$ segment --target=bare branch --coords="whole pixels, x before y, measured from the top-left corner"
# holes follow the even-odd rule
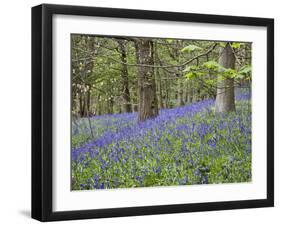
[[[214,50],[217,45],[217,43],[215,43],[209,50],[190,59],[180,64],[176,65],[157,65],[139,64],[133,64],[121,62],[113,58],[109,57],[109,59],[115,62],[122,64],[126,64],[127,66],[140,67],[144,67],[161,68],[168,68],[179,67],[177,68],[183,67],[188,64],[199,58],[208,54]]]

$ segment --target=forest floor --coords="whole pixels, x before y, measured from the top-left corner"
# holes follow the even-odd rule
[[[199,184],[230,183],[251,182],[251,99],[247,93],[240,93],[236,98],[236,112],[224,114],[215,114],[214,109],[214,100],[207,100],[171,109],[162,109],[156,118],[139,123],[137,119],[137,113],[128,113],[98,116],[76,120],[72,125],[72,190],[143,187],[152,186],[186,185]]]

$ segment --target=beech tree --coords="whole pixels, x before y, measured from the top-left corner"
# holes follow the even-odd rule
[[[251,43],[224,42],[210,41],[149,38],[125,37],[102,37],[73,34],[71,39],[72,104],[72,113],[79,117],[88,117],[93,115],[112,114],[137,111],[139,122],[156,117],[161,109],[185,105],[208,99],[216,100],[215,111],[219,113],[225,113],[235,111],[235,91],[239,88],[251,88]]]
[[[138,78],[139,100],[138,115],[139,121],[143,121],[149,118],[156,117],[158,114],[158,106],[156,94],[156,88],[154,72],[154,68],[147,66],[138,66]],[[153,42],[149,39],[139,38],[135,40],[136,54],[137,64],[142,65],[153,65],[154,63]]]
[[[234,80],[235,79],[230,76],[225,75],[223,76],[218,77],[217,87],[216,104],[216,112],[226,112],[235,111],[235,105],[234,84]],[[233,50],[230,43],[226,43],[225,47],[221,47],[221,49],[219,59],[219,63],[223,68],[228,69],[235,69],[235,58]]]

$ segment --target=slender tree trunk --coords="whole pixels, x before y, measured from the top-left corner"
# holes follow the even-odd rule
[[[157,80],[156,83],[156,89],[158,92],[157,91],[158,97],[158,104],[159,109],[162,109],[163,108],[163,104],[162,89],[162,83],[161,76],[159,72],[159,68],[155,68],[155,76]],[[157,50],[157,43],[155,43],[154,46],[154,63],[158,63],[156,64],[159,65],[161,64],[159,58]]]
[[[161,77],[159,72],[159,68],[156,68],[155,71],[155,75],[157,79],[156,82],[156,91],[157,91],[156,93],[158,97],[157,99],[159,100],[158,103],[159,106],[157,107],[160,109],[164,108],[163,107],[162,88],[162,84]]]
[[[169,98],[170,94],[169,96],[169,85],[167,80],[165,80],[165,92],[166,90],[165,95],[165,108],[169,108],[169,102],[170,104]]]
[[[192,102],[197,102],[198,101],[197,94],[197,88],[195,82],[196,81],[192,81]]]
[[[98,94],[97,99],[97,115],[101,115],[102,113],[102,108],[100,98],[100,94]]]
[[[79,95],[79,114],[81,118],[83,115],[83,102],[81,92]]]
[[[178,88],[177,86],[178,91],[177,94],[177,98],[178,106],[180,106],[184,105],[184,94],[183,87],[184,89],[183,81],[182,76],[183,78],[183,70],[184,68],[180,67],[182,68],[178,68],[179,70],[178,75],[180,79],[176,82],[178,82]],[[183,47],[182,42],[178,40],[176,43],[176,47],[174,55],[174,59],[180,64],[181,60],[180,49],[184,48]]]
[[[144,121],[147,119],[155,117],[158,115],[158,106],[156,92],[156,87],[153,68],[140,66],[138,68],[138,76],[139,98],[138,117],[139,121]],[[135,42],[136,52],[137,64],[143,64],[152,65],[154,64],[153,59],[153,44],[152,40],[139,38]]]
[[[126,112],[132,112],[131,100],[130,95],[129,86],[128,69],[126,64],[127,62],[127,55],[125,45],[125,41],[123,40],[118,40],[119,50],[121,55],[122,69],[121,73],[122,83],[122,97],[124,102],[123,107],[123,111]]]
[[[107,103],[108,103],[108,109],[107,110],[108,114],[113,114],[113,110],[114,102],[113,98],[110,98]]]
[[[92,114],[91,109],[91,89],[89,88],[87,92],[87,97],[86,95],[87,103],[87,107],[86,111],[87,111],[86,115],[88,116]]]
[[[234,86],[234,79],[230,78],[226,78],[222,79],[218,79],[217,85],[216,106],[216,112],[220,113],[222,112],[226,112],[235,111],[235,107]],[[231,47],[229,43],[227,43],[225,47],[221,49],[220,54],[219,60],[219,64],[223,66],[225,68],[229,68],[234,69],[235,67],[235,57]]]
[[[183,83],[182,79],[179,79],[178,84],[178,106],[183,106],[184,104],[184,96],[183,87]]]
[[[79,100],[79,105],[80,109],[79,111],[80,117],[84,117],[86,116],[85,112],[86,113],[85,107],[86,108],[85,93],[80,93]]]
[[[159,76],[158,75],[159,81],[159,100],[160,104],[159,102],[160,109],[164,108],[163,99],[162,95],[163,97],[162,90],[162,81],[159,73],[159,69],[157,69],[158,74]]]
[[[133,106],[133,110],[134,112],[138,112],[138,97],[139,93],[138,82],[136,78],[133,83],[133,104],[134,102]]]
[[[202,99],[201,95],[201,91],[199,87],[197,90],[197,101],[201,101]]]
[[[189,103],[187,104],[191,103],[191,99],[190,84],[189,86],[190,82],[191,81],[186,81],[185,84],[185,103]]]

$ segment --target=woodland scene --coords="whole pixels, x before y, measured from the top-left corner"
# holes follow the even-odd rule
[[[100,36],[80,34],[71,34],[71,111],[72,115],[71,162],[71,190],[80,190],[147,187],[251,182],[251,81],[252,75],[251,60],[252,44],[245,42],[198,40],[189,40],[162,38]]]

